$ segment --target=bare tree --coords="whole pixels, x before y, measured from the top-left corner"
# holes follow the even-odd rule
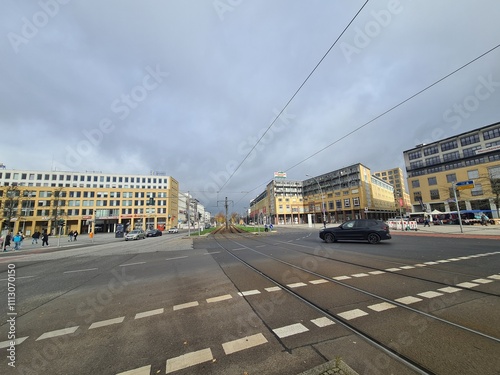
[[[20,195],[20,191],[17,185],[11,185],[2,189],[2,194],[6,197],[3,201],[3,206],[0,212],[2,216],[2,229],[6,229],[9,231],[14,230],[11,227],[11,221],[19,217],[18,213],[19,209]]]
[[[66,216],[66,212],[64,208],[65,206],[65,202],[63,199],[66,195],[62,187],[55,190],[53,195],[53,199],[51,201],[51,215],[53,222],[53,228],[57,228],[58,226],[62,226],[62,222]]]

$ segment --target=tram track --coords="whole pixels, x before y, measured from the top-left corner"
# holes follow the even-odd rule
[[[396,350],[383,340],[364,330],[351,321],[341,318],[321,303],[306,296],[291,288],[279,280],[277,276],[263,270],[257,266],[226,246],[221,242],[228,241],[238,246],[238,253],[244,248],[272,262],[277,262],[282,265],[309,275],[326,280],[333,285],[339,286],[356,293],[360,293],[372,299],[382,301],[398,307],[411,314],[416,314],[437,324],[436,332],[439,332],[441,325],[447,325],[453,330],[460,330],[462,335],[468,335],[488,341],[496,345],[500,344],[500,339],[465,326],[398,302],[386,297],[332,278],[326,275],[283,260],[241,243],[232,236],[221,233],[213,237],[218,246],[239,262],[253,271],[287,292],[298,300],[316,310],[365,340],[375,347],[417,373],[424,374],[434,374],[432,367],[400,351]],[[290,250],[303,255],[325,259],[335,262],[341,262],[351,265],[375,269],[367,265],[333,259],[329,257],[321,256],[304,251],[296,250]],[[268,242],[248,236],[242,236],[246,239],[250,239],[261,245],[277,247],[276,242]],[[402,277],[411,277],[421,281],[437,283],[433,280],[426,280],[422,278],[395,273],[393,274]],[[495,294],[476,291],[475,292],[487,296],[499,297]],[[285,247],[285,242],[281,248],[288,251],[291,249]],[[450,285],[445,283],[441,285]]]

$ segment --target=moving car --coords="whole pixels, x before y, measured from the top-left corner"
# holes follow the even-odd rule
[[[173,227],[169,229],[168,232],[169,233],[178,233],[178,229],[177,227]]]
[[[149,229],[146,233],[146,237],[153,237],[162,236],[162,232],[160,230],[156,229]]]
[[[392,238],[390,234],[389,227],[384,221],[373,219],[358,219],[345,222],[338,227],[334,227],[322,229],[319,233],[319,237],[326,242],[336,242],[340,240],[357,241],[367,241],[372,244],[378,243],[382,240],[388,240]]]
[[[131,231],[125,235],[125,241],[132,240],[145,239],[146,237],[145,232],[142,230],[133,230]]]

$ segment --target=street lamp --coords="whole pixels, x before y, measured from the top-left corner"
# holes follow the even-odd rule
[[[322,202],[323,221],[324,228],[325,226],[326,228],[326,218],[325,205],[323,192],[321,186],[316,178],[307,174],[306,175],[307,177],[311,177],[317,184],[320,190]]]

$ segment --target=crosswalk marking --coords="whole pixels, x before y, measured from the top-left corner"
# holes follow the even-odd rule
[[[246,337],[232,341],[228,342],[222,344],[225,354],[227,355],[243,350],[260,345],[267,343],[268,341],[261,332],[255,335]]]
[[[126,371],[118,374],[116,375],[149,375],[151,370],[151,365],[147,366],[145,366],[131,370]]]
[[[347,320],[351,320],[362,316],[368,315],[369,314],[360,309],[355,309],[353,310],[347,311],[337,314],[339,316]]]
[[[189,353],[173,358],[167,360],[166,365],[166,374],[167,374],[183,369],[205,362],[212,361],[213,357],[211,349],[209,348]]]
[[[283,338],[297,334],[309,331],[309,329],[303,325],[299,323],[298,323],[290,325],[274,329],[273,328],[273,332],[280,338]]]

